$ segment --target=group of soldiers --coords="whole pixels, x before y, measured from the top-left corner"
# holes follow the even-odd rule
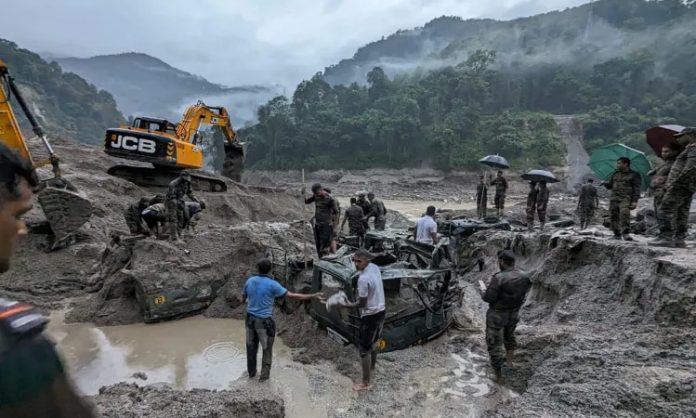
[[[312,195],[304,199],[306,204],[315,204],[314,233],[317,255],[322,256],[336,251],[336,239],[340,234],[347,221],[349,228],[349,235],[357,237],[360,246],[369,228],[369,219],[374,219],[374,230],[384,230],[386,226],[386,208],[383,202],[372,193],[359,192],[357,197],[350,198],[350,206],[345,210],[342,223],[339,224],[341,217],[340,205],[337,199],[332,197],[330,189],[323,187],[319,182],[311,187]],[[305,194],[304,188],[301,193]]]
[[[549,192],[545,181],[534,181],[530,183],[530,189],[528,193],[527,200],[526,216],[529,229],[533,228],[535,217],[536,214],[539,219],[542,229],[546,221],[546,213],[549,197]],[[494,205],[497,217],[502,217],[504,212],[506,195],[508,187],[508,183],[504,176],[502,171],[498,171],[495,179],[490,182],[490,186],[495,186]],[[487,217],[487,198],[489,184],[486,180],[485,176],[481,174],[476,194],[477,208],[477,214],[478,218],[483,219]]]
[[[661,150],[662,164],[647,173],[651,178],[650,190],[654,198],[654,210],[660,231],[658,237],[650,241],[650,245],[680,248],[686,248],[685,238],[688,228],[689,211],[696,186],[696,128],[690,127],[675,135],[676,141],[666,144]],[[631,168],[631,161],[627,158],[618,158],[617,168],[608,181],[600,183],[612,192],[609,201],[610,227],[616,240],[634,241],[630,234],[630,212],[637,207],[640,197],[641,175]],[[581,222],[581,227],[586,228],[593,218],[595,210],[598,206],[597,191],[591,179],[581,188],[578,206]]]
[[[124,213],[124,217],[131,233],[149,235],[160,237],[166,223],[169,241],[180,242],[184,230],[195,230],[196,224],[200,217],[200,213],[205,209],[205,203],[197,199],[192,190],[191,183],[191,175],[185,171],[169,183],[166,196],[159,194],[150,198],[144,197],[129,206]],[[186,196],[191,201],[185,201]]]

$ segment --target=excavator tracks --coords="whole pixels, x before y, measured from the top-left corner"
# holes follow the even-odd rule
[[[167,188],[170,182],[179,176],[183,169],[156,167],[141,167],[122,165],[117,165],[108,169],[107,174],[121,178],[143,187]],[[193,190],[217,193],[223,193],[227,191],[227,185],[224,178],[199,170],[187,170],[191,175],[192,180],[191,182]]]

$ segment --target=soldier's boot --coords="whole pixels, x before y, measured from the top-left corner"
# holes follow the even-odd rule
[[[622,238],[622,236],[620,232],[618,231],[613,231],[614,234],[613,237],[614,240],[621,240]]]
[[[685,240],[682,238],[675,238],[673,244],[674,247],[677,248],[687,248],[687,246]]]
[[[623,240],[628,241],[634,241],[634,240],[628,233],[624,233],[622,236]]]
[[[506,363],[508,366],[512,366],[514,359],[514,349],[509,349],[511,350],[506,350]]]

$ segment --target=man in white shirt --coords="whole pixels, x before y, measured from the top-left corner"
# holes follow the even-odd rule
[[[415,227],[414,236],[417,242],[425,243],[433,245],[437,244],[438,239],[437,236],[437,225],[434,219],[436,208],[433,206],[428,206],[425,215],[418,220]]]
[[[362,382],[354,384],[353,389],[357,391],[370,389],[370,375],[376,364],[377,353],[375,344],[380,338],[385,319],[385,298],[381,273],[377,265],[370,263],[371,253],[361,248],[353,256],[353,261],[357,270],[360,274],[358,280],[357,302],[345,304],[346,307],[359,308],[361,318],[360,322],[359,335],[357,344],[361,360],[362,374]]]

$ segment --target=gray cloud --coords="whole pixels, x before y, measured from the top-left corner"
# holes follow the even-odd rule
[[[0,37],[9,39],[28,49],[65,56],[83,57],[132,51],[148,53],[161,59],[178,68],[206,77],[211,81],[231,85],[254,84],[281,84],[291,88],[299,81],[344,58],[350,57],[360,46],[402,29],[411,29],[441,15],[454,15],[470,18],[486,17],[506,19],[579,5],[589,0],[284,0],[233,1],[223,0],[150,0],[23,0],[4,5]]]

